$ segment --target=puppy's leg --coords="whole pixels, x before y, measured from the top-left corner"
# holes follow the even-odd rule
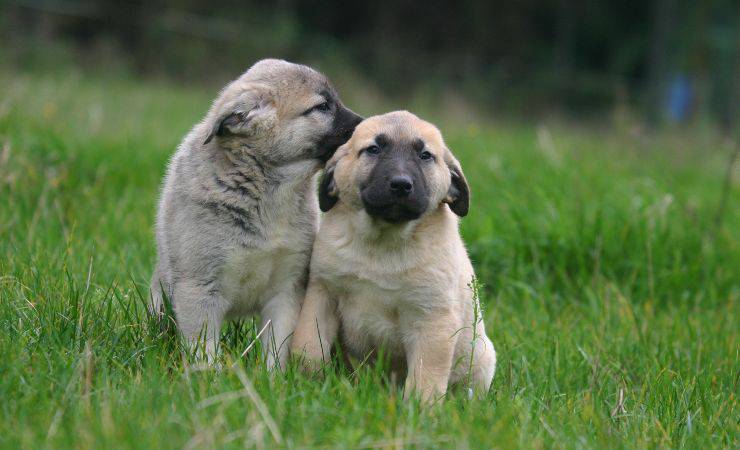
[[[336,301],[330,298],[326,289],[322,283],[312,279],[309,284],[293,339],[292,350],[294,354],[304,357],[304,362],[309,369],[317,369],[322,362],[329,362],[331,348],[338,332],[339,322],[336,310]]]
[[[167,289],[165,283],[157,270],[156,269],[150,284],[150,300],[147,305],[149,314],[156,317],[159,317],[164,309],[163,302],[163,294],[165,294]]]
[[[453,313],[446,312],[429,321],[416,317],[413,323],[407,328],[410,332],[405,343],[407,359],[408,371],[404,391],[404,398],[408,399],[413,393],[419,394],[423,402],[429,402],[445,394],[450,377],[457,338],[456,332],[459,328],[459,321]]]
[[[263,307],[261,313],[262,323],[261,328],[267,327],[261,337],[263,348],[266,353],[266,365],[269,371],[277,367],[283,370],[286,364],[290,347],[290,339],[296,325],[300,311],[300,302],[301,294],[292,287],[272,298]]]
[[[490,387],[494,375],[496,364],[496,355],[494,347],[492,343],[485,333],[484,327],[480,324],[478,328],[476,339],[473,348],[471,380],[472,388],[478,393],[485,394]]]
[[[204,342],[207,361],[212,364],[216,357],[221,327],[228,305],[226,301],[212,283],[189,279],[178,281],[173,288],[175,312],[178,325],[189,346],[196,352],[196,356],[200,356],[198,352],[200,345]]]
[[[151,315],[158,318],[163,317],[165,313],[164,296],[166,296],[169,301],[172,297],[172,291],[168,279],[165,275],[165,272],[158,263],[151,280],[150,287],[150,300],[148,304],[148,310]]]

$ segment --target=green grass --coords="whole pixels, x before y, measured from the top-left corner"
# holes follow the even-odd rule
[[[468,401],[461,391],[429,409],[402,401],[399,389],[384,379],[379,368],[328,371],[324,379],[310,379],[293,370],[271,378],[258,361],[258,348],[239,358],[256,333],[251,321],[225,327],[223,371],[187,369],[175,338],[146,319],[141,303],[155,258],[152,227],[158,188],[167,160],[184,133],[202,116],[216,90],[168,86],[163,82],[89,78],[80,75],[45,77],[5,73],[0,79],[0,448],[147,448],[272,447],[278,441],[287,447],[562,448],[738,448],[738,298],[740,294],[740,190],[734,182],[720,228],[714,225],[730,149],[710,132],[695,130],[647,135],[618,127],[537,126],[499,123],[488,126],[442,126],[473,187],[472,213],[462,221],[462,229],[483,288],[484,320],[500,357],[492,389],[485,399]],[[349,103],[363,114],[378,112]]]

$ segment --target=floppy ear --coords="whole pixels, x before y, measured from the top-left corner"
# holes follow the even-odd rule
[[[319,205],[322,212],[327,212],[338,202],[339,190],[334,179],[334,173],[336,166],[341,158],[342,158],[349,152],[349,142],[348,142],[341,146],[340,146],[326,164],[325,169],[319,184]]]
[[[216,120],[210,132],[204,141],[203,145],[208,144],[215,136],[236,135],[248,136],[253,133],[256,127],[257,123],[264,119],[265,117],[273,108],[269,102],[262,100],[250,109],[246,111],[240,108],[224,114]]]
[[[319,190],[319,205],[322,212],[327,212],[338,202],[338,192],[334,178],[334,173],[335,165],[331,166],[327,166],[320,181]]]
[[[451,181],[445,201],[456,215],[462,217],[466,216],[469,210],[469,202],[470,200],[469,187],[458,161],[450,155],[446,160],[451,176]]]

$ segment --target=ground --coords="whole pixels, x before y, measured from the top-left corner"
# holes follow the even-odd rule
[[[488,125],[440,123],[449,145],[460,159],[472,189],[472,210],[461,227],[477,272],[486,326],[498,352],[498,367],[491,391],[485,398],[468,400],[465,391],[452,391],[445,400],[429,408],[402,401],[399,388],[386,380],[380,367],[328,370],[323,378],[304,376],[291,366],[285,374],[269,375],[258,361],[258,345],[240,358],[256,334],[252,321],[225,326],[221,370],[202,370],[186,362],[172,330],[147,319],[142,304],[155,257],[152,227],[158,188],[167,160],[182,136],[204,114],[217,90],[196,86],[174,86],[161,81],[122,80],[73,74],[47,76],[3,72],[0,76],[0,413],[0,448],[199,448],[284,447],[563,448],[738,448],[738,298],[740,294],[740,192],[737,182],[724,188],[731,145],[705,126],[650,132],[616,119],[603,125],[531,124],[498,121]]]

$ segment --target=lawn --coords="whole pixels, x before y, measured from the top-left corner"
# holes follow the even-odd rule
[[[158,188],[168,158],[183,135],[204,113],[217,89],[79,75],[42,76],[7,72],[0,75],[0,415],[0,448],[200,448],[283,447],[564,448],[738,448],[738,347],[740,280],[740,173],[736,167],[723,212],[717,218],[731,147],[708,128],[648,133],[619,121],[601,126],[496,122],[489,125],[441,124],[449,145],[460,159],[472,188],[471,212],[460,225],[480,280],[485,323],[498,352],[498,365],[491,392],[483,399],[468,400],[465,392],[455,390],[432,408],[402,401],[402,392],[376,367],[327,370],[322,378],[309,378],[291,366],[285,374],[269,375],[259,363],[259,345],[240,357],[257,332],[252,321],[227,325],[222,336],[222,370],[205,370],[185,362],[176,335],[147,319],[142,306],[155,257],[152,227]],[[347,102],[362,114],[382,112]]]

